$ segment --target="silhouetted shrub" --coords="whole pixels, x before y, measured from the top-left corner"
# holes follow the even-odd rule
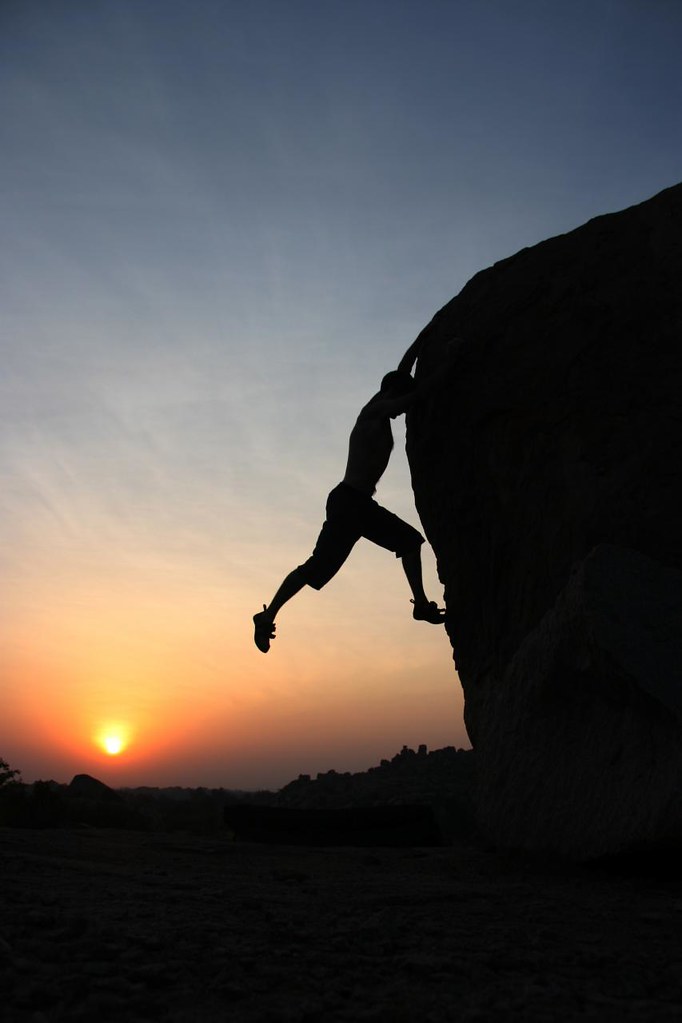
[[[17,769],[12,769],[4,758],[0,758],[0,788],[2,788],[9,784],[11,784],[20,780],[20,771]]]

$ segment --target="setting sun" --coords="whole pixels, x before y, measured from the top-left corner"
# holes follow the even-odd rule
[[[127,728],[118,724],[110,726],[102,728],[94,738],[97,745],[109,756],[116,756],[122,753],[128,745],[129,741],[129,732]]]

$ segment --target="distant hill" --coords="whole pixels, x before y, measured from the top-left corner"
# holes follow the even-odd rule
[[[445,837],[463,836],[472,830],[474,811],[474,761],[472,752],[449,747],[429,752],[424,744],[416,751],[405,746],[396,756],[362,772],[353,773],[330,770],[313,778],[303,774],[279,790],[251,792],[221,788],[149,787],[111,789],[96,779],[79,775],[68,785],[50,781],[39,781],[30,785],[15,783],[0,801],[0,824],[23,827],[114,827],[135,830],[209,832],[223,828],[223,812],[226,805],[244,803],[302,809],[410,805],[428,805],[434,809]]]

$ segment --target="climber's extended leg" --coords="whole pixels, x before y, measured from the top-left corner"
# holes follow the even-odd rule
[[[254,641],[259,650],[265,653],[269,651],[270,643],[275,637],[276,626],[274,621],[277,613],[284,604],[298,593],[308,581],[300,565],[287,575],[278,589],[269,605],[263,605],[263,611],[257,613],[253,616],[254,628]]]
[[[322,589],[341,568],[362,533],[348,507],[349,502],[352,509],[354,499],[347,486],[340,484],[329,494],[326,506],[326,518],[310,558],[287,575],[270,603],[254,616],[254,641],[259,650],[265,653],[269,650],[271,640],[275,638],[274,620],[281,607],[307,585],[316,590]]]
[[[265,653],[269,652],[270,646],[270,641],[274,640],[276,627],[272,616],[268,611],[267,607],[264,603],[263,610],[253,615],[254,629],[254,642],[258,649]]]

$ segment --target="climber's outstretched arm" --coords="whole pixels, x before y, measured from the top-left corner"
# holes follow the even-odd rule
[[[401,359],[397,369],[402,372],[411,373],[414,364],[421,353],[421,350],[429,333],[433,330],[433,321],[422,330]]]
[[[403,372],[412,373],[413,367],[418,358],[423,354],[423,350],[437,326],[432,320],[419,334],[402,357],[397,369]],[[440,350],[440,355],[444,354],[447,361],[446,365],[442,365],[441,369],[437,371],[437,375],[449,369],[451,363],[467,346],[464,338],[454,336],[435,346]]]
[[[426,397],[445,383],[448,379],[452,370],[469,347],[466,339],[456,336],[449,339],[439,346],[439,362],[431,372],[420,377],[417,381],[414,395],[417,399]]]

